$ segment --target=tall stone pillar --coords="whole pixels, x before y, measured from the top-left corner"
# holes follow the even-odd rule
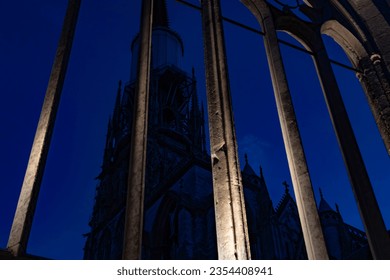
[[[237,150],[237,145],[233,117],[228,74],[225,51],[224,38],[219,0],[202,0],[202,23],[203,27],[207,92],[210,138],[213,182],[217,237],[218,255],[219,259],[231,260],[240,259],[250,259],[250,253],[245,206],[244,202],[242,182]]]
[[[365,229],[372,254],[375,259],[390,259],[390,239],[388,234],[376,199],[357,143],[339,90],[337,82],[326,51],[323,43],[320,38],[318,50],[314,50],[314,59],[317,71],[331,118],[349,176],[354,194]]]
[[[14,256],[20,256],[25,254],[30,233],[39,192],[43,176],[58,107],[68,64],[80,6],[82,0],[69,0],[68,6],[59,42],[42,108],[26,171],[20,195],[9,238],[7,248]]]
[[[144,199],[146,164],[147,135],[148,117],[148,108],[150,77],[151,51],[153,8],[153,0],[142,0],[140,39],[140,47],[138,57],[138,70],[136,92],[134,106],[134,116],[133,118],[129,168],[125,224],[123,254],[123,259],[140,259],[141,255],[143,223]]]
[[[307,253],[309,259],[329,259],[325,243],[315,200],[303,147],[293,106],[283,62],[278,43],[278,40],[272,15],[267,5],[263,0],[257,1],[241,0],[241,2],[251,10],[259,20],[265,33],[264,40],[265,47],[272,80],[277,109],[282,131],[283,138],[294,189],[301,224]]]

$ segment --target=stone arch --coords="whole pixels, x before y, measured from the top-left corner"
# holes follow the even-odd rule
[[[336,20],[328,20],[321,27],[321,33],[329,36],[334,39],[339,46],[343,49],[354,67],[362,71],[355,73],[365,93],[369,105],[377,126],[379,130],[384,143],[389,154],[390,154],[390,116],[389,112],[390,102],[390,86],[389,81],[386,77],[381,66],[381,55],[370,55],[358,38],[353,35],[350,31]]]
[[[347,55],[353,66],[361,71],[356,73],[360,83],[365,93],[373,115],[389,155],[390,153],[390,114],[388,109],[390,102],[390,85],[389,81],[385,78],[380,65],[381,57],[377,55],[370,55],[365,48],[361,41],[350,31],[336,20],[330,20],[323,23],[319,32],[313,24],[303,21],[291,14],[285,14],[275,8],[272,13],[276,14],[275,23],[277,30],[286,32],[301,44],[309,51],[314,53],[323,51],[324,45],[321,37],[321,33],[331,36],[341,47]],[[264,11],[271,8],[265,6]],[[257,9],[256,13],[261,13]],[[253,3],[253,0],[249,1]]]
[[[337,20],[328,20],[322,24],[321,29],[321,33],[329,36],[334,39],[337,43],[344,51],[347,55],[354,67],[359,67],[360,60],[368,56],[368,54],[363,45],[354,35]]]
[[[303,22],[298,18],[291,14],[286,14],[279,10],[269,5],[266,1],[262,0],[240,0],[256,18],[264,31],[264,22],[266,18],[271,17],[275,18],[275,27],[277,31],[283,31],[287,33],[295,39],[309,51],[313,51],[319,48],[317,39],[313,40],[314,37],[320,39],[319,34],[315,30],[315,26],[307,22]]]
[[[306,50],[310,52],[314,52],[321,48],[320,39],[321,41],[320,34],[316,31],[316,27],[313,24],[306,22],[301,21],[300,19],[295,16],[291,14],[284,14],[280,13],[275,19],[275,26],[277,31],[282,31],[287,33],[302,45]]]

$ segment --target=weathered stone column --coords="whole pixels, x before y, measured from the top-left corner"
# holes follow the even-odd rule
[[[250,251],[242,183],[237,150],[237,146],[232,109],[228,74],[225,51],[224,38],[219,0],[202,0],[202,23],[203,27],[207,92],[211,153],[213,181],[218,251],[219,259],[250,259]]]
[[[344,104],[326,51],[323,42],[319,41],[319,46],[317,50],[314,50],[314,60],[325,98],[331,118],[344,159],[360,214],[364,225],[371,251],[374,259],[390,259],[390,239],[388,234],[376,199],[357,143]]]
[[[26,171],[18,203],[10,234],[7,246],[8,250],[15,256],[20,256],[25,254],[30,233],[34,214],[36,206],[41,183],[44,172],[46,162],[60,98],[68,64],[80,6],[82,0],[69,0],[62,31],[46,92],[42,109],[37,128]]]
[[[140,259],[141,255],[143,223],[144,201],[145,178],[146,166],[147,133],[148,121],[148,108],[150,77],[151,51],[153,8],[153,0],[143,0],[142,4],[140,36],[140,47],[138,57],[138,70],[133,121],[130,154],[129,170],[125,224],[123,254],[123,259]]]
[[[357,73],[357,77],[359,80],[365,91],[367,99],[385,146],[388,153],[390,156],[390,82],[383,71],[382,62],[383,64],[381,57],[377,54],[375,54],[360,60],[359,64],[364,72],[362,73]]]
[[[303,147],[293,106],[283,62],[278,43],[278,40],[272,15],[267,5],[263,0],[258,1],[240,0],[257,18],[265,33],[264,40],[265,47],[272,80],[275,98],[286,152],[295,195],[306,248],[309,259],[328,259],[328,256],[315,200]]]

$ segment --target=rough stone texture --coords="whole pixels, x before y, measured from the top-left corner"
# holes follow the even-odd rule
[[[260,0],[255,1],[245,0],[241,0],[256,16],[266,35],[264,36],[265,45],[274,91],[282,132],[295,194],[307,252],[309,259],[328,259],[328,256],[315,201],[308,169],[298,127],[286,76],[278,42],[276,31],[274,25],[273,18],[268,7],[264,1]]]
[[[389,90],[389,81],[384,77],[381,65],[374,65],[369,57],[365,57],[360,60],[360,65],[362,69],[364,69],[362,74],[358,74],[357,76],[366,94],[368,102],[372,111],[375,120],[384,142],[387,150],[390,155],[390,116],[388,112],[390,108]]]
[[[218,251],[218,259],[250,259],[250,251],[246,215],[241,176],[237,151],[237,147],[228,78],[220,4],[220,0],[202,1],[202,19],[204,38],[206,80],[209,120],[210,139],[215,208]]]
[[[383,0],[371,1],[373,0],[350,0],[348,1],[362,20],[362,24],[367,28],[375,43],[377,48],[382,54],[386,54],[390,53],[389,36],[390,36],[389,15],[389,8]],[[390,61],[386,61],[387,68],[388,72],[390,68]]]
[[[152,38],[153,0],[143,0],[142,5],[141,23],[140,40],[141,40],[139,53],[138,74],[135,101],[135,107],[133,119],[133,128],[131,141],[128,184],[128,193],[125,218],[125,231],[124,238],[123,259],[140,259],[141,255],[144,203],[145,176],[146,168],[146,155],[147,137],[148,115],[148,106],[150,79],[151,46]]]
[[[72,44],[81,0],[70,0],[62,31],[45,97],[28,164],[23,183],[9,239],[7,246],[9,251],[15,256],[20,256],[25,254],[39,192],[50,144],[51,137],[53,130],[57,111],[59,104]]]
[[[370,181],[346,111],[341,97],[337,83],[326,52],[324,48],[316,50],[314,58],[316,66],[323,90],[325,98],[332,121],[339,143],[348,172],[359,211],[362,218],[372,253],[375,259],[390,259],[390,239],[387,233]]]
[[[368,99],[371,104],[371,108],[376,120],[379,129],[390,156],[390,116],[385,112],[390,106],[383,103],[380,104],[370,97],[375,90],[376,95],[385,96],[389,105],[390,103],[390,90],[389,86],[390,78],[390,44],[388,43],[390,38],[390,10],[388,4],[381,0],[375,1],[350,1],[356,12],[359,16],[357,20],[360,29],[364,31],[367,39],[365,43],[367,52],[367,56],[371,57],[371,66],[366,64],[363,70],[372,72],[377,78],[373,79],[367,78],[361,82],[370,84],[366,93]]]

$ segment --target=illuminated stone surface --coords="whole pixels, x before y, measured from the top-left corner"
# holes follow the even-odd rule
[[[306,249],[309,259],[328,259],[328,256],[315,201],[311,182],[295,114],[293,106],[278,42],[277,36],[270,10],[264,1],[251,1],[241,0],[255,14],[265,33],[264,40],[266,52],[272,80],[278,113],[282,131],[288,162],[298,208]]]
[[[26,251],[27,245],[42,179],[44,171],[57,111],[59,104],[67,67],[71,50],[74,35],[81,1],[79,0],[70,0],[64,22],[61,37],[58,46],[50,77],[40,117],[29,159],[12,227],[7,246],[8,250],[15,256],[25,255]]]
[[[204,39],[205,62],[206,76],[207,98],[209,118],[210,146],[213,180],[214,198],[216,221],[218,252],[218,259],[250,259],[250,251],[244,197],[238,158],[237,147],[228,77],[221,13],[219,0],[202,1],[202,16]]]
[[[123,259],[140,259],[141,255],[142,234],[143,226],[144,199],[146,164],[147,131],[148,125],[148,109],[150,78],[150,68],[151,52],[152,32],[153,0],[143,0],[142,5],[140,40],[141,41],[138,60],[138,74],[135,101],[135,105],[132,136],[131,142],[130,155],[128,186],[128,194],[126,208],[126,214],[124,238]]]

